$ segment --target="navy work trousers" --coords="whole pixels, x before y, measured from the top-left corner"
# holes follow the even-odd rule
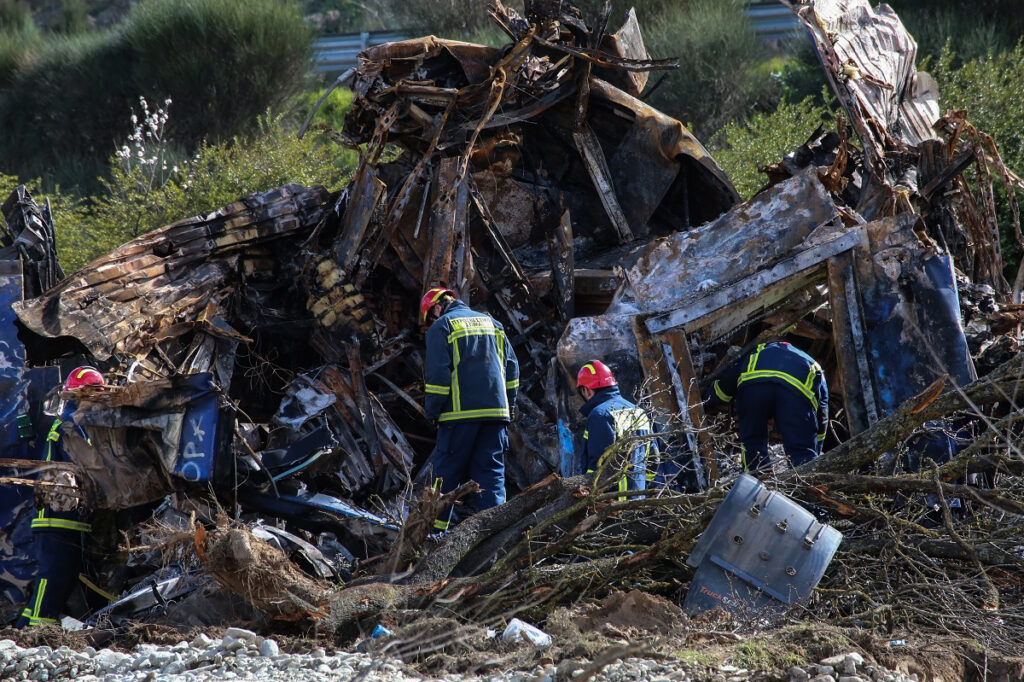
[[[505,469],[504,458],[509,446],[507,423],[496,421],[473,421],[466,422],[442,423],[438,428],[436,445],[429,461],[433,471],[432,484],[443,493],[449,492],[468,480],[474,480],[483,490],[469,499],[468,510],[453,519],[453,506],[443,510],[435,522],[435,529],[443,531],[449,529],[451,523],[473,513],[505,503]]]
[[[38,573],[33,593],[15,627],[22,627],[33,625],[54,624],[59,622],[60,614],[77,582],[82,564],[83,533],[78,531],[56,530],[46,530],[34,532],[34,543]]]
[[[816,412],[808,398],[795,389],[780,383],[762,381],[742,384],[738,389],[735,400],[739,437],[744,449],[744,470],[751,472],[767,468],[770,462],[768,454],[768,421],[773,418],[776,428],[782,437],[784,449],[794,468],[813,459],[818,455],[817,444],[818,426]]]

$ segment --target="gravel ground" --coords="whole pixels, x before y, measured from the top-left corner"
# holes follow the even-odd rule
[[[281,654],[277,642],[240,628],[230,628],[220,640],[201,635],[169,647],[143,643],[127,653],[106,649],[98,651],[89,647],[77,652],[66,646],[55,649],[45,646],[22,648],[10,639],[0,640],[0,677],[4,680],[51,680],[74,679],[78,682],[101,682],[157,680],[172,682],[201,682],[217,680],[272,680],[276,682],[365,679],[374,682],[411,682],[428,679],[456,682],[475,680],[490,682],[563,682],[588,671],[577,662],[535,667],[529,670],[509,670],[482,676],[448,674],[435,678],[425,678],[396,660],[375,658],[363,653],[347,652],[328,653],[320,647],[303,654]],[[634,658],[618,661],[604,667],[591,678],[599,682],[625,682],[635,680],[654,682],[682,682],[686,681],[739,682],[752,676],[750,671],[727,665],[712,670],[682,661],[658,661]],[[917,682],[917,675],[906,675],[878,667],[855,652],[828,658],[817,664],[789,670],[790,682]]]

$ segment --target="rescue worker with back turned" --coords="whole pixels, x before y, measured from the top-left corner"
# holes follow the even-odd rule
[[[474,480],[482,490],[470,500],[471,513],[505,503],[505,477],[504,458],[509,446],[507,428],[513,416],[519,381],[519,369],[516,356],[501,324],[486,314],[473,311],[450,290],[435,286],[424,295],[420,305],[421,322],[427,326],[425,369],[425,411],[427,418],[438,423],[436,446],[431,456],[435,487],[443,493],[449,492],[468,480]],[[453,519],[454,507],[448,507],[434,522],[435,530],[444,533],[459,519]]]
[[[582,441],[583,455],[577,458],[583,465],[583,472],[590,474],[606,464],[605,458],[614,451],[612,447],[619,439],[631,436],[646,436],[652,433],[651,421],[645,411],[623,397],[612,372],[606,365],[596,359],[581,366],[577,376],[577,389],[586,402],[580,409],[587,421]],[[639,440],[630,453],[624,474],[618,481],[618,490],[646,490],[648,479],[653,480],[653,470],[648,476],[647,465],[650,455],[657,452],[657,446],[653,439]]]
[[[67,601],[80,576],[83,560],[84,536],[93,531],[88,517],[76,511],[58,512],[46,507],[41,507],[31,522],[37,566],[37,576],[33,594],[17,622],[16,627],[56,624]],[[75,403],[69,400],[49,431],[44,447],[43,462],[65,462],[69,460],[61,442],[63,424],[73,425],[71,416],[75,409]],[[89,385],[102,385],[105,377],[93,367],[78,367],[70,373],[62,390],[70,391]]]
[[[768,443],[768,420],[774,418],[775,426],[781,435],[785,452],[794,468],[820,455],[828,421],[828,388],[821,366],[810,356],[785,341],[759,344],[755,350],[728,366],[720,378],[715,381],[705,396],[708,405],[729,404],[734,398],[740,440],[742,445],[744,471],[753,472],[769,468]]]

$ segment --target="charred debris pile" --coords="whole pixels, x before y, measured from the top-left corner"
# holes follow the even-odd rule
[[[1024,271],[1006,281],[992,183],[1002,182],[1012,204],[1020,181],[1002,166],[996,146],[959,111],[940,112],[935,81],[915,69],[916,45],[891,9],[861,0],[820,0],[795,6],[844,115],[768,169],[765,189],[743,204],[721,168],[684,126],[640,100],[652,72],[687,64],[649,58],[634,12],[611,34],[607,11],[589,23],[567,2],[527,1],[524,16],[496,1],[490,14],[510,41],[500,49],[428,37],[374,47],[361,54],[359,67],[338,80],[356,93],[344,130],[327,134],[360,152],[358,171],[342,193],[291,185],[249,196],[208,215],[189,218],[137,238],[64,279],[56,262],[51,216],[21,189],[4,204],[3,290],[14,306],[3,322],[5,399],[46,435],[41,396],[58,384],[55,365],[85,359],[105,370],[109,386],[76,392],[78,427],[64,434],[72,464],[47,466],[51,476],[16,483],[111,518],[101,572],[114,592],[133,596],[102,612],[103,623],[153,619],[192,624],[216,620],[218,611],[187,606],[193,598],[230,591],[258,616],[342,632],[418,610],[496,621],[517,608],[538,619],[555,606],[629,582],[673,596],[685,590],[690,570],[682,562],[736,474],[728,436],[702,409],[700,392],[737,351],[783,335],[804,347],[823,364],[837,405],[824,456],[796,471],[780,469],[773,485],[832,514],[848,537],[812,604],[800,613],[848,624],[935,627],[1007,644],[1022,637],[1020,516],[1024,509],[1017,411]],[[422,411],[423,343],[416,308],[424,289],[440,283],[500,320],[509,332],[523,371],[508,474],[510,501],[466,520],[438,544],[426,540],[430,520],[447,501],[415,484],[434,434]],[[678,487],[627,500],[576,472],[573,435],[579,432],[572,376],[591,357],[613,364],[625,392],[642,396],[660,423],[666,454],[685,465]],[[30,427],[4,431],[7,466],[31,470]],[[14,506],[8,529],[31,507],[31,491]]]

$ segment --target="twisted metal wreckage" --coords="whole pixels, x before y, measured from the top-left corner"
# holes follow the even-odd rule
[[[72,461],[61,484],[34,482],[37,495],[63,496],[94,510],[141,510],[146,522],[190,533],[197,519],[213,524],[221,507],[260,521],[252,532],[287,552],[315,578],[349,578],[354,557],[406,556],[395,548],[426,529],[406,521],[413,483],[433,444],[421,406],[423,353],[415,303],[426,286],[444,284],[506,325],[520,360],[523,376],[507,476],[522,514],[537,510],[525,501],[558,474],[574,473],[575,398],[569,378],[583,361],[599,356],[614,366],[626,394],[645,393],[670,432],[668,454],[684,462],[687,489],[703,489],[721,479],[700,400],[700,388],[733,356],[725,351],[786,333],[799,337],[824,366],[841,406],[829,444],[863,432],[944,376],[961,388],[1017,353],[1023,279],[1005,282],[992,189],[993,168],[1002,175],[1012,203],[1015,178],[1001,167],[994,144],[955,111],[940,117],[935,82],[915,68],[916,46],[891,9],[861,0],[822,0],[795,6],[845,116],[766,171],[768,184],[743,204],[721,168],[684,126],[641,101],[651,71],[677,67],[676,61],[649,59],[634,12],[617,33],[606,33],[607,10],[589,27],[568,3],[527,0],[525,18],[496,1],[490,15],[511,41],[500,49],[428,37],[369,48],[343,79],[356,95],[343,131],[327,133],[360,152],[360,167],[341,193],[290,184],[140,236],[64,279],[56,261],[51,215],[20,189],[3,206],[2,293],[11,305],[2,322],[5,464],[32,467],[30,443],[50,426],[41,409],[43,395],[58,383],[55,362],[82,355],[105,370],[113,385],[77,392],[76,428],[63,432]],[[107,569],[111,584],[136,596],[117,613],[138,617],[152,602],[182,594],[188,582],[164,568],[157,597],[138,578],[154,564],[151,556]],[[32,489],[7,487],[5,555],[17,556]],[[498,555],[521,536],[510,533],[500,542],[477,538],[447,564],[417,573],[441,581],[472,550]],[[248,599],[276,617],[295,618],[318,610],[315,587],[288,607],[252,595]],[[958,445],[936,422],[911,451],[938,458]],[[8,562],[3,578],[16,592],[28,584],[30,565]],[[230,588],[231,572],[210,570]],[[973,189],[962,173],[974,168]]]

